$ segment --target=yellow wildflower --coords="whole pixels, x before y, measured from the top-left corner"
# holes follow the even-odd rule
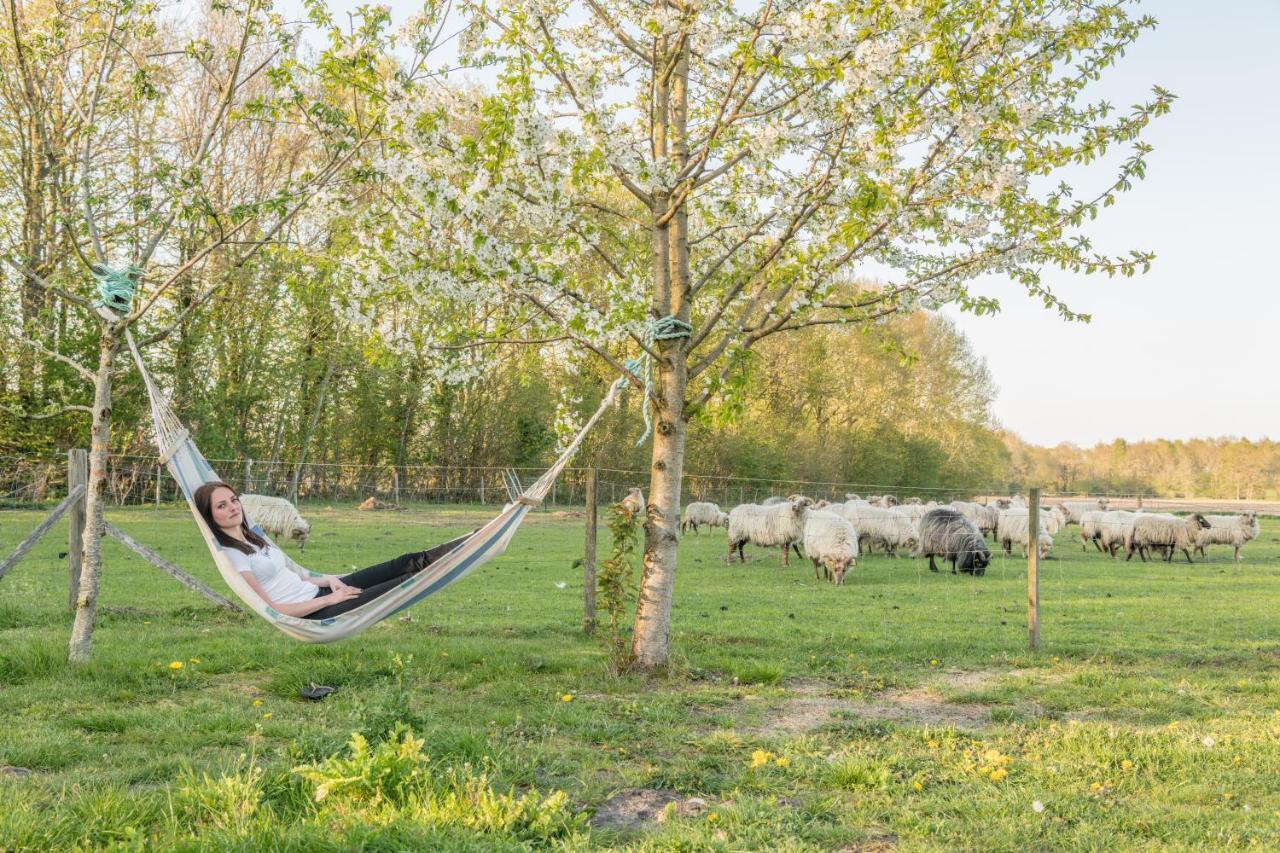
[[[708,822],[714,822],[718,820],[718,814],[715,812],[710,812],[707,817]]]
[[[572,694],[566,693],[559,698],[563,702],[571,702],[574,698]]]
[[[938,666],[938,660],[935,658],[930,660],[930,665],[934,667]]]
[[[191,658],[190,660],[189,658],[189,663],[193,665],[196,665],[200,663],[199,659],[195,658]]]
[[[913,783],[913,790],[917,792],[921,792],[923,787],[921,782],[917,781]]]
[[[267,720],[271,719],[273,715],[272,712],[267,712],[262,715],[262,720]]]
[[[990,780],[997,782],[1001,781],[1008,776],[1008,771],[1002,767],[991,771],[990,776]]]
[[[1121,766],[1123,770],[1130,770],[1133,766],[1133,761],[1126,759],[1121,762]]]
[[[785,767],[789,766],[789,759],[785,757],[778,757],[774,760],[776,764],[781,767]]]
[[[770,752],[758,749],[752,753],[751,769],[767,764],[773,756]]]
[[[254,699],[251,703],[253,707],[260,707],[264,704],[262,699]]]
[[[174,660],[169,665],[170,670],[178,670],[182,669],[184,665],[182,661]]]

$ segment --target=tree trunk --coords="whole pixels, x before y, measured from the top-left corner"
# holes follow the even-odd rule
[[[109,438],[112,411],[111,390],[111,373],[119,347],[118,335],[114,328],[104,326],[101,334],[99,363],[96,375],[90,450],[88,487],[85,499],[85,520],[83,544],[83,562],[75,608],[75,617],[69,644],[69,662],[82,663],[89,661],[102,565],[103,502],[106,488]]]
[[[632,653],[633,665],[644,670],[664,667],[669,659],[670,621],[677,564],[682,474],[686,435],[687,337],[654,342],[659,356],[655,361],[658,401],[644,400],[644,405],[653,405],[655,422],[642,575],[633,630]],[[671,193],[655,192],[655,226],[652,234],[654,297],[651,309],[655,317],[670,315],[688,324],[690,317],[689,292],[690,283],[687,208],[679,186]],[[675,49],[679,51],[670,80],[655,82],[655,158],[668,153],[677,174],[687,164],[688,66],[688,41],[678,40]]]
[[[682,471],[686,433],[684,402],[687,373],[684,358],[684,339],[663,342],[662,352],[671,351],[670,360],[658,369],[658,388],[662,401],[657,411],[653,440],[649,502],[645,527],[645,550],[633,632],[632,653],[634,665],[645,670],[666,666],[669,656],[670,623],[678,550],[678,528],[680,516]]]

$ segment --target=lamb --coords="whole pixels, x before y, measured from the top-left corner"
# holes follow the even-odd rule
[[[913,548],[918,538],[915,527],[910,518],[895,508],[889,509],[864,504],[858,501],[850,501],[842,505],[834,505],[828,509],[837,513],[851,522],[860,535],[860,548],[869,553],[872,546],[878,544],[884,547],[887,554],[896,557],[897,548]]]
[[[928,556],[930,571],[937,572],[935,556],[951,561],[953,574],[958,571],[978,576],[983,575],[991,560],[991,554],[981,533],[975,524],[955,509],[948,507],[937,507],[925,514],[920,523],[918,544],[911,556],[918,557]]]
[[[1020,545],[1024,556],[1028,554],[1030,544],[1030,519],[1029,510],[1024,507],[1012,507],[1000,512],[996,535],[996,539],[1001,545],[1006,554],[1011,553],[1013,543]],[[1048,533],[1042,515],[1038,520],[1038,528],[1036,536],[1038,553],[1043,558],[1049,556],[1054,539]]]
[[[1204,516],[1211,527],[1197,531],[1196,541],[1196,551],[1202,556],[1206,556],[1205,546],[1217,544],[1234,546],[1234,560],[1238,562],[1241,558],[1240,550],[1242,546],[1259,535],[1260,529],[1256,513],[1247,512],[1241,515],[1210,515]]]
[[[1065,514],[1068,524],[1080,524],[1083,514],[1088,511],[1100,510],[1107,511],[1110,501],[1106,498],[1099,498],[1094,500],[1072,500],[1062,501],[1055,505]]]
[[[1087,552],[1087,543],[1093,542],[1098,551],[1103,551],[1102,546],[1099,541],[1103,534],[1102,523],[1106,512],[1102,510],[1087,510],[1082,513],[1079,521],[1080,527],[1080,539],[1083,551]]]
[[[301,517],[297,509],[291,502],[284,498],[243,493],[240,497],[243,512],[252,525],[260,526],[271,538],[283,541],[293,540],[297,542],[300,550],[304,549],[311,530],[311,524]]]
[[[692,502],[686,506],[681,521],[681,533],[686,532],[691,526],[695,533],[699,533],[699,525],[705,525],[711,527],[721,526],[721,518],[723,517],[727,524],[727,515],[720,510],[717,504],[710,502]]]
[[[783,566],[789,566],[789,553],[803,538],[805,515],[813,501],[807,497],[797,496],[792,501],[767,506],[752,504],[745,504],[735,507],[729,514],[728,526],[729,560],[737,549],[741,562],[745,563],[744,546],[748,542],[761,547],[782,547]]]
[[[1136,550],[1145,562],[1147,549],[1161,548],[1165,553],[1165,562],[1171,562],[1176,550],[1182,550],[1189,563],[1193,562],[1190,551],[1195,544],[1199,531],[1211,526],[1202,514],[1196,513],[1184,518],[1168,514],[1153,514],[1136,514],[1133,526],[1126,538],[1125,545],[1127,553],[1126,562],[1130,560]]]
[[[1119,548],[1122,547],[1132,532],[1134,520],[1140,513],[1121,510],[1103,512],[1097,524],[1099,534],[1097,540],[1100,550],[1108,552],[1114,559]]]
[[[836,513],[810,510],[805,515],[803,543],[805,552],[812,561],[816,577],[820,577],[818,568],[823,567],[827,576],[837,585],[842,585],[846,571],[854,567],[859,553],[858,534],[850,522]]]

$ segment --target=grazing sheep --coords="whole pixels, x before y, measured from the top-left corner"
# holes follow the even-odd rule
[[[765,498],[761,505],[766,506],[770,506],[786,502],[786,498],[779,496],[770,496]]]
[[[1121,510],[1102,512],[1101,517],[1096,523],[1098,530],[1098,537],[1096,541],[1100,550],[1109,553],[1114,559],[1118,551],[1125,543],[1132,532],[1134,520],[1140,513]]]
[[[1025,507],[1012,507],[1000,512],[996,535],[996,539],[1006,554],[1011,554],[1013,544],[1021,545],[1023,556],[1027,556],[1030,545],[1030,519],[1029,510]],[[1038,529],[1036,535],[1038,552],[1042,559],[1048,556],[1054,541],[1047,531],[1042,514],[1038,519]]]
[[[846,501],[853,500],[862,500],[861,496],[855,493],[846,493],[845,496]]]
[[[872,546],[881,545],[888,555],[895,557],[898,548],[912,549],[917,541],[916,530],[911,518],[896,508],[888,509],[870,505],[857,501],[849,501],[842,505],[834,505],[828,508],[850,521],[859,533],[861,549],[870,554]]]
[[[883,508],[892,508],[900,505],[900,501],[896,496],[889,494],[881,496],[878,502],[878,505]]]
[[[1251,511],[1240,515],[1210,515],[1204,516],[1211,527],[1199,530],[1196,537],[1196,551],[1202,556],[1206,556],[1204,546],[1217,544],[1234,546],[1234,560],[1238,562],[1241,558],[1240,548],[1245,544],[1258,536],[1260,531],[1257,515]]]
[[[745,504],[736,507],[729,513],[728,528],[729,556],[730,561],[736,548],[741,562],[745,563],[744,547],[747,542],[760,547],[782,547],[783,566],[789,566],[789,550],[796,547],[797,557],[800,551],[796,545],[803,537],[805,515],[812,503],[808,497],[797,496],[793,501],[769,505]]]
[[[998,507],[991,505],[980,505],[975,522],[982,533],[986,536],[995,537],[997,531],[999,516],[1001,511]]]
[[[975,524],[955,509],[948,507],[939,507],[931,510],[923,516],[920,523],[918,544],[911,556],[916,557],[928,556],[930,571],[937,572],[935,556],[952,562],[952,573],[959,571],[977,576],[983,575],[991,560],[991,554],[982,535]]]
[[[923,500],[918,497],[909,497],[905,499],[902,505],[906,506],[923,505]]]
[[[1176,550],[1182,550],[1189,563],[1193,562],[1190,550],[1195,544],[1199,531],[1211,526],[1202,514],[1196,513],[1184,518],[1169,514],[1137,514],[1133,520],[1133,526],[1126,538],[1125,545],[1127,553],[1126,562],[1130,560],[1136,550],[1145,562],[1147,549],[1159,548],[1165,553],[1165,562],[1171,562]]]
[[[1080,527],[1080,539],[1083,551],[1087,552],[1087,544],[1092,541],[1099,552],[1103,550],[1100,540],[1103,531],[1101,525],[1106,512],[1102,510],[1089,510],[1082,513],[1079,521]]]
[[[912,504],[908,503],[894,508],[899,512],[908,517],[911,521],[913,525],[918,525],[920,519],[930,508],[922,504]]]
[[[1106,497],[1088,500],[1072,500],[1062,501],[1055,505],[1064,513],[1067,519],[1067,524],[1080,524],[1082,517],[1085,512],[1097,510],[1107,511],[1110,502]]]
[[[279,541],[295,540],[301,550],[303,550],[311,529],[310,523],[302,518],[294,505],[285,498],[248,494],[240,495],[242,511],[252,524],[258,526],[271,537]]]
[[[837,585],[842,585],[846,571],[854,567],[859,553],[858,534],[850,522],[836,513],[811,510],[805,516],[803,541],[805,553],[812,560],[816,577],[820,577],[819,572],[820,567],[825,570],[825,575]]]
[[[632,517],[634,517],[643,511],[646,505],[644,495],[641,489],[637,487],[632,487],[624,498],[619,502],[622,508]]]
[[[727,515],[720,510],[717,504],[710,502],[692,502],[685,507],[681,522],[681,533],[686,532],[691,526],[695,533],[699,533],[699,525],[705,525],[710,527],[721,526],[722,517],[727,525]]]

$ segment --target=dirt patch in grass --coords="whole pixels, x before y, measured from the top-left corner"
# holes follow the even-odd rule
[[[628,789],[616,794],[603,804],[589,822],[593,828],[633,830],[648,828],[663,821],[665,809],[672,803],[676,804],[676,813],[682,815],[694,815],[706,809],[706,802],[698,798],[685,798],[676,791],[662,789]]]
[[[788,695],[782,705],[770,713],[767,722],[754,731],[761,735],[798,734],[816,729],[840,719],[880,721],[916,726],[952,726],[962,729],[978,729],[990,722],[990,706],[984,704],[948,702],[930,687],[918,687],[907,690],[889,690],[861,700],[830,695],[831,687],[822,683],[804,682],[789,685]],[[963,691],[980,690],[1007,673],[991,671],[949,673],[943,684],[945,688]]]

